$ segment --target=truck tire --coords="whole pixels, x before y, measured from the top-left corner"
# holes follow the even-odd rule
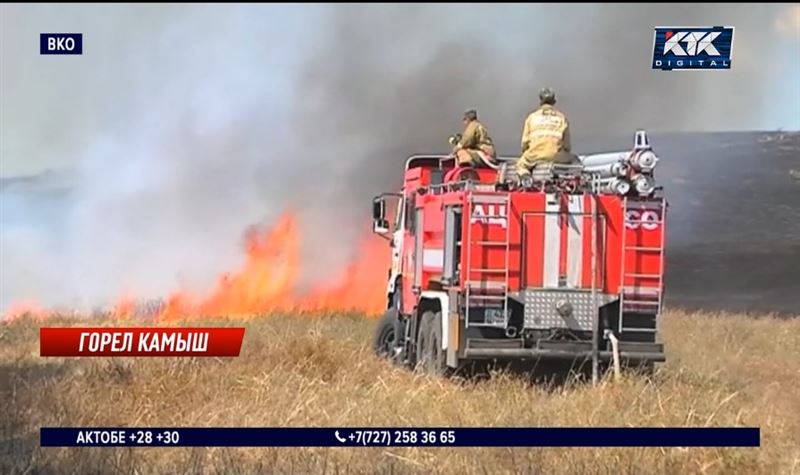
[[[373,339],[373,349],[379,357],[384,358],[393,359],[394,355],[395,342],[397,341],[397,336],[396,331],[397,327],[396,322],[398,317],[396,309],[388,309],[379,321],[375,329]]]
[[[417,369],[433,376],[445,376],[449,374],[449,369],[446,364],[446,356],[445,352],[441,347],[442,342],[441,319],[441,312],[427,311],[423,313],[417,338],[416,353]]]

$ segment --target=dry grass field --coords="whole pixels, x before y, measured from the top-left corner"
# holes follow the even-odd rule
[[[23,318],[0,324],[0,473],[211,473],[576,473],[621,474],[729,473],[800,474],[800,320],[718,314],[690,314],[672,310],[663,321],[669,360],[649,379],[629,375],[616,382],[608,376],[598,388],[575,381],[560,385],[542,385],[518,374],[497,373],[487,380],[441,380],[415,374],[374,357],[369,346],[374,321],[359,315],[274,315],[248,321],[240,358],[46,359],[38,357],[38,328],[42,322]],[[763,432],[761,449],[688,448],[541,449],[423,448],[263,448],[38,448],[39,426],[759,426]],[[204,325],[241,325],[239,321],[209,320]],[[75,325],[75,321],[64,320],[47,323]],[[107,326],[129,322],[104,322]]]

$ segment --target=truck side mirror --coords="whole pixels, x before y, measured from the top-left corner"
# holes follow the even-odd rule
[[[389,232],[389,224],[387,220],[382,220],[380,221],[375,221],[373,224],[373,232],[379,234],[385,234]]]
[[[389,225],[388,220],[385,219],[385,209],[386,205],[384,199],[380,197],[373,199],[373,232],[380,234],[384,234],[389,232]]]

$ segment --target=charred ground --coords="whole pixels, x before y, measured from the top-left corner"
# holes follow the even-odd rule
[[[654,133],[650,136],[654,149],[661,158],[655,173],[657,183],[662,186],[669,203],[666,252],[666,299],[669,304],[683,308],[745,312],[777,312],[787,316],[800,315],[800,268],[797,264],[800,260],[800,132],[754,132],[717,133]],[[582,149],[599,151],[624,148],[627,138],[585,137],[580,145]]]
[[[685,308],[714,309],[751,312],[773,311],[788,315],[800,315],[800,222],[800,180],[796,175],[800,167],[800,133],[755,133],[685,134],[663,137],[660,152],[664,158],[658,170],[658,181],[663,184],[670,203],[667,254],[666,288],[668,303]]]

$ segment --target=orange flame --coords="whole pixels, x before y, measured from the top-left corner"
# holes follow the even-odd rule
[[[169,296],[155,318],[159,320],[171,320],[184,318],[224,316],[235,317],[251,317],[275,311],[334,311],[351,310],[373,315],[380,314],[386,305],[385,286],[386,271],[389,265],[389,254],[384,241],[366,235],[358,247],[358,255],[355,261],[340,271],[336,278],[305,291],[299,291],[298,286],[302,271],[300,249],[301,235],[295,214],[286,211],[270,229],[263,230],[253,227],[245,233],[245,259],[240,269],[220,275],[212,290],[206,295],[195,295],[186,291],[176,292]],[[116,318],[130,317],[135,311],[137,300],[127,293],[111,309],[110,314]],[[29,313],[42,316],[45,311],[31,303],[14,305],[11,316]]]
[[[376,239],[364,239],[359,247],[359,255],[356,261],[347,266],[334,281],[320,285],[306,292],[297,292],[298,281],[301,275],[300,241],[301,237],[295,216],[288,212],[283,214],[273,226],[264,233],[253,227],[246,233],[245,260],[241,268],[236,271],[222,274],[213,289],[207,296],[195,297],[186,292],[178,292],[169,297],[159,319],[171,319],[196,315],[201,316],[251,316],[273,311],[323,311],[354,310],[372,314],[380,313],[385,306],[385,283],[382,278],[388,266],[388,252]]]
[[[35,319],[43,319],[49,316],[49,312],[44,309],[32,301],[20,301],[12,304],[6,313],[8,320],[21,317],[26,315]]]

